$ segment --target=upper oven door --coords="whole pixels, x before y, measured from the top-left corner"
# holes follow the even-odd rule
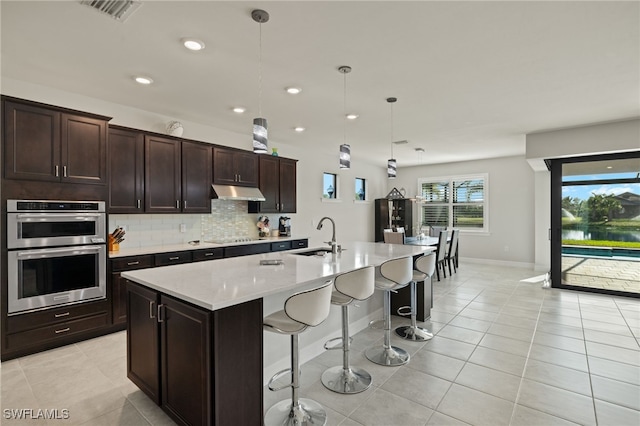
[[[106,234],[105,213],[63,212],[58,213],[52,212],[29,212],[27,213],[7,213],[7,245],[8,249],[23,248],[76,245],[104,243]]]

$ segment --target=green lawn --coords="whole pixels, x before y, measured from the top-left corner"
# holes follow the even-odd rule
[[[595,240],[562,240],[562,245],[587,246],[609,247],[628,248],[635,248],[640,249],[640,242],[629,242],[617,241]]]

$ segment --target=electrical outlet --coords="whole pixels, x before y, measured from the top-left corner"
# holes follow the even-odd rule
[[[180,225],[179,229],[181,233],[185,233],[186,231],[186,224],[180,224]]]

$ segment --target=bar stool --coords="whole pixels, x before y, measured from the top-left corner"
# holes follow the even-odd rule
[[[384,310],[383,314],[384,328],[384,341],[382,347],[378,347],[370,348],[365,351],[365,356],[374,363],[386,366],[397,366],[402,365],[408,362],[410,356],[406,350],[390,345],[390,335],[391,321],[390,314],[391,298],[390,293],[407,286],[412,281],[412,257],[408,256],[402,258],[390,260],[383,263],[380,267],[380,275],[383,277],[376,277],[375,288],[384,291]]]
[[[347,394],[359,393],[369,388],[372,380],[370,375],[366,370],[350,366],[349,360],[350,346],[348,306],[352,304],[357,300],[365,300],[372,296],[375,289],[375,270],[373,265],[339,275],[334,278],[335,289],[332,294],[331,303],[340,306],[342,311],[342,337],[331,339],[325,343],[325,350],[343,349],[343,365],[332,367],[324,371],[321,378],[323,385],[330,390],[338,393]],[[342,344],[334,347],[329,347],[330,344],[341,339]]]
[[[275,391],[291,386],[292,392],[291,400],[283,400],[272,406],[266,413],[264,419],[265,426],[276,425],[326,425],[327,414],[322,405],[310,399],[298,398],[299,380],[299,358],[298,335],[309,327],[317,326],[327,318],[330,310],[332,289],[331,280],[322,286],[315,289],[297,293],[291,296],[285,301],[284,310],[278,311],[263,319],[263,329],[272,332],[291,335],[291,370],[287,369],[279,372],[271,378],[268,385],[270,390]],[[290,372],[292,382],[275,388],[272,383]]]
[[[411,283],[411,304],[410,309],[411,325],[398,327],[395,330],[396,334],[405,339],[413,341],[425,341],[430,339],[434,336],[428,330],[417,326],[416,316],[417,314],[417,282],[430,279],[435,271],[436,259],[435,253],[431,253],[420,257],[415,261],[415,268],[413,272],[413,279]],[[408,307],[404,307],[397,310],[399,315],[408,315],[402,310]]]

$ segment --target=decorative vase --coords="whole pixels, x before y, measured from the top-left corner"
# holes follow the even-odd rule
[[[167,134],[178,137],[182,136],[183,132],[183,126],[180,122],[176,121],[173,121],[167,124]]]

